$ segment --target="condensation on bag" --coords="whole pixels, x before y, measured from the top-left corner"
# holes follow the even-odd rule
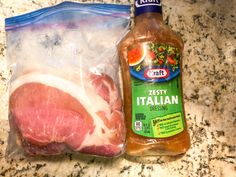
[[[54,155],[66,152],[77,152],[100,156],[111,157],[119,155],[123,152],[125,140],[125,132],[124,119],[122,109],[122,101],[119,86],[119,74],[118,76],[119,62],[117,58],[116,44],[126,31],[129,24],[129,6],[123,5],[101,4],[82,4],[69,2],[65,2],[55,6],[46,8],[27,14],[6,19],[7,45],[7,54],[9,66],[13,73],[9,87],[9,114],[10,132],[7,152],[9,156],[14,156],[18,154],[24,154],[32,156],[39,155]]]

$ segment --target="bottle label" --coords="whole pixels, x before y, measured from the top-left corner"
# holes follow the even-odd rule
[[[158,13],[162,13],[162,8],[160,0],[135,0],[135,16],[142,15],[140,14],[151,12]]]
[[[154,138],[165,138],[176,135],[184,130],[184,117],[180,75],[180,52],[178,48],[166,44],[146,43],[142,43],[129,46],[127,54],[127,58],[129,62],[132,85],[132,129],[134,133],[147,137]]]

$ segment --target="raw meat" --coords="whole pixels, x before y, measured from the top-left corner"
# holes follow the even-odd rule
[[[12,73],[11,81],[9,83],[10,98],[9,99],[9,117],[10,129],[6,156],[12,158],[27,155],[49,155],[60,154],[66,152],[78,152],[111,157],[120,155],[124,152],[125,138],[125,128],[120,95],[117,86],[121,86],[119,81],[119,61],[117,55],[117,49],[116,45],[129,26],[130,6],[124,5],[104,4],[64,2],[55,6],[45,8],[15,17],[7,18],[5,22],[7,49],[8,66]]]
[[[115,156],[121,153],[125,139],[125,132],[124,121],[122,111],[121,100],[118,89],[113,81],[108,75],[91,73],[77,76],[70,77],[70,79],[45,72],[34,71],[26,73],[16,79],[11,85],[10,108],[10,113],[12,117],[12,124],[19,133],[22,144],[29,155],[46,155],[59,154],[67,148],[71,150],[97,155],[108,156]]]

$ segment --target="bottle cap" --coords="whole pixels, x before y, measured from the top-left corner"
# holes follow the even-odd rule
[[[162,11],[161,0],[135,0],[135,16],[142,15],[140,14],[151,12],[158,13],[162,14]]]

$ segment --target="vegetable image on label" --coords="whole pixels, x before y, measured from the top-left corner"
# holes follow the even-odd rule
[[[171,80],[180,74],[180,69],[179,65],[180,57],[179,49],[175,47],[164,44],[146,43],[147,44],[140,45],[134,46],[136,47],[131,47],[127,54],[129,62],[130,70],[131,75],[136,78],[144,81],[153,82],[165,82]]]
[[[130,66],[134,66],[137,65],[142,62],[146,54],[146,50],[143,49],[142,46],[136,46],[136,47],[131,49],[128,53],[128,57],[129,63]]]

